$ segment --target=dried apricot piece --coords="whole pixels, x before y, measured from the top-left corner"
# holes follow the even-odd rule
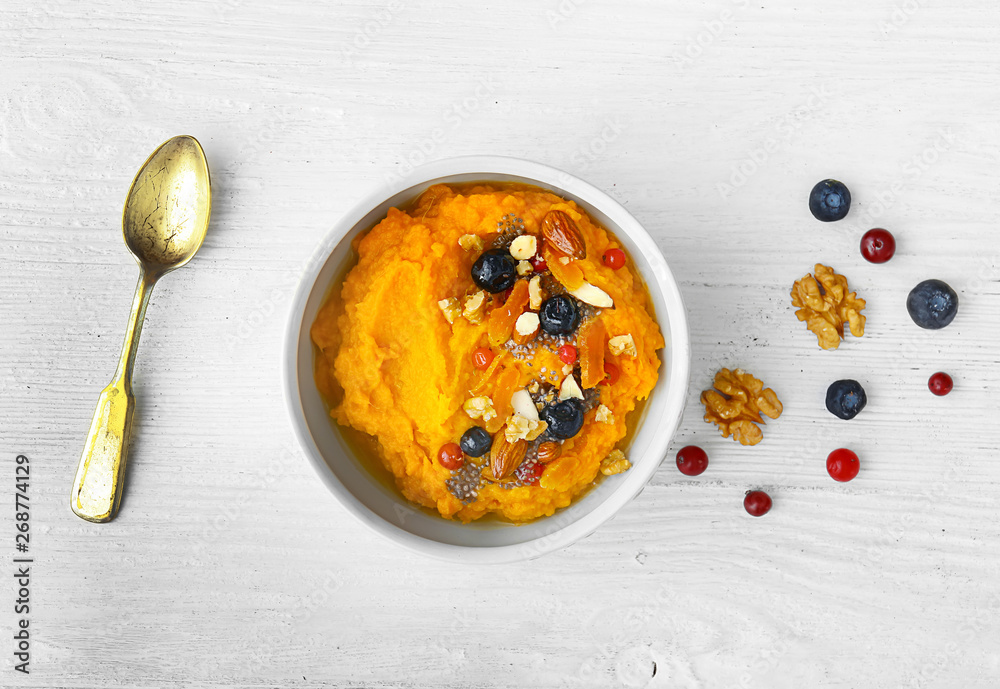
[[[490,313],[488,327],[488,334],[490,342],[493,346],[499,347],[510,339],[515,323],[520,315],[524,312],[528,304],[529,298],[528,282],[524,280],[518,280],[513,287],[510,295],[504,304],[496,308]]]
[[[581,382],[584,389],[596,387],[605,377],[604,364],[606,330],[603,321],[598,318],[592,318],[584,323],[578,332],[577,345],[581,370]]]
[[[492,398],[499,422],[497,429],[503,426],[509,416],[513,413],[512,396],[520,387],[520,376],[517,368],[512,366],[503,369],[497,378],[496,386],[493,393]],[[489,422],[486,429],[493,434],[497,431],[490,428]]]
[[[578,264],[567,257],[554,251],[547,243],[543,249],[542,254],[548,268],[557,281],[561,283],[568,291],[576,290],[584,284],[584,278],[583,273]],[[563,264],[563,260],[568,261]]]
[[[480,376],[471,391],[475,395],[480,395],[485,389],[488,383],[492,380],[497,369],[502,366],[508,356],[507,350],[502,350],[494,357],[492,362],[486,370],[482,372]]]

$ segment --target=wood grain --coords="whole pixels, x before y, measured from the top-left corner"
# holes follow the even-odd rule
[[[997,171],[1000,8],[985,0],[846,0],[840,3],[523,0],[475,6],[433,0],[319,3],[230,0],[139,5],[111,0],[80,4],[52,1],[11,6],[0,17],[0,346],[0,415],[7,476],[18,452],[32,459],[32,673],[14,673],[9,653],[0,670],[2,687],[807,687],[994,687],[1000,684],[1000,519],[1000,427],[995,420],[1000,354]],[[481,152],[527,157],[565,168],[613,194],[651,231],[681,283],[690,317],[694,358],[688,408],[670,455],[643,494],[586,541],[535,562],[492,568],[442,565],[375,540],[329,496],[294,446],[279,389],[278,366],[287,307],[302,265],[331,224],[366,192],[424,160]],[[138,358],[136,436],[122,516],[107,526],[83,523],[68,509],[68,492],[97,394],[112,373],[137,273],[119,238],[121,205],[135,169],[161,140],[181,132],[198,136],[208,153],[215,190],[213,224],[199,257],[155,287]],[[752,449],[721,439],[701,418],[697,395],[722,365],[746,367],[779,392],[787,411]],[[818,260],[834,265],[868,301],[868,333],[833,352],[822,351],[792,312],[787,292]],[[930,276],[947,280],[961,295],[955,324],[936,334],[916,329],[902,307],[909,287]],[[829,226],[813,221],[804,202],[813,183],[828,176],[849,183],[856,202],[847,221]],[[871,405],[857,420],[842,423],[822,408],[827,383],[845,376],[864,382]],[[900,249],[889,265],[867,265],[857,252],[861,232],[877,224],[895,232]],[[823,458],[836,446],[852,446],[862,458],[862,474],[845,486],[826,477]],[[712,459],[706,474],[689,480],[673,468],[673,452],[688,442],[702,444]],[[756,521],[742,512],[743,492],[762,485],[775,497],[772,513]],[[951,372],[957,389],[941,400],[928,394],[925,380],[937,369]],[[0,586],[2,633],[11,631],[13,585]],[[10,485],[0,488],[0,512],[13,518]]]

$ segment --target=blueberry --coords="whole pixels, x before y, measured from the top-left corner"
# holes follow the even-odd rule
[[[517,278],[516,267],[516,262],[509,252],[503,249],[492,249],[483,253],[472,266],[471,274],[474,281],[479,287],[492,293],[498,293],[503,292],[511,287]]]
[[[833,414],[842,419],[848,420],[852,419],[866,407],[867,399],[865,390],[857,380],[845,379],[836,381],[829,386],[826,397],[826,407]]]
[[[567,334],[575,331],[579,324],[580,320],[579,310],[574,299],[565,295],[556,295],[544,301],[539,312],[540,324],[541,329],[551,335]]]
[[[940,329],[951,323],[957,313],[958,307],[958,297],[955,291],[945,282],[935,279],[929,279],[918,284],[909,293],[906,304],[910,316],[917,325],[926,329]]]
[[[554,403],[544,407],[540,413],[540,418],[548,424],[546,432],[557,439],[567,439],[573,437],[581,430],[584,419],[584,409],[581,400],[571,398],[566,400]]]
[[[851,203],[851,194],[847,187],[837,180],[827,179],[816,184],[811,191],[809,198],[809,208],[816,219],[825,222],[830,222],[843,219],[848,213]]]
[[[481,427],[475,426],[466,431],[462,436],[459,443],[462,450],[465,454],[471,457],[480,457],[486,454],[491,449],[492,443],[492,438],[488,432]]]

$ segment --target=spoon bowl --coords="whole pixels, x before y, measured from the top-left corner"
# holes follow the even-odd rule
[[[207,161],[199,142],[191,136],[177,136],[165,142],[147,159],[134,178],[123,210],[123,235],[125,243],[138,262],[140,270],[129,322],[117,369],[111,382],[101,393],[77,471],[71,496],[71,507],[75,514],[88,521],[105,522],[114,518],[120,506],[134,407],[131,379],[142,325],[152,289],[159,277],[187,263],[200,248],[208,227],[211,205],[211,186]]]
[[[210,179],[206,158],[198,141],[191,136],[177,136],[162,144],[146,161],[133,180],[123,211],[123,233],[125,244],[141,264],[145,263],[149,269],[158,268],[162,274],[182,266],[192,258],[200,247],[206,234],[210,213]]]

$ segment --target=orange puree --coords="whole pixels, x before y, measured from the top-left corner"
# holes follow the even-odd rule
[[[407,499],[466,522],[492,513],[516,523],[555,513],[594,484],[602,460],[627,436],[626,418],[650,393],[658,378],[658,351],[664,344],[646,290],[629,265],[616,271],[604,265],[601,258],[606,249],[619,246],[612,235],[592,222],[576,204],[531,186],[501,185],[431,186],[407,212],[395,208],[357,243],[358,263],[348,273],[339,292],[324,305],[310,331],[318,352],[315,377],[337,423],[373,436],[375,452]],[[497,437],[513,413],[511,393],[524,387],[543,395],[552,385],[556,396],[566,374],[555,350],[562,343],[577,344],[575,332],[558,341],[543,335],[527,351],[511,342],[491,348],[497,356],[486,372],[475,369],[472,354],[478,347],[490,347],[489,313],[503,305],[504,294],[486,295],[486,311],[477,323],[458,315],[451,324],[438,302],[455,297],[460,305],[478,290],[469,271],[483,249],[460,247],[459,238],[476,234],[489,249],[505,218],[519,218],[526,233],[536,235],[541,255],[543,218],[550,210],[562,210],[574,220],[586,247],[587,256],[561,265],[613,298],[614,308],[583,307],[583,315],[603,321],[605,362],[618,366],[622,375],[613,385],[600,384],[588,391],[582,431],[562,443],[558,457],[521,481],[513,474],[500,483],[482,478],[476,496],[463,503],[445,484],[454,475],[436,460],[442,445],[458,442],[465,431],[478,424]],[[490,397],[499,418],[471,419],[462,404],[476,396]],[[631,334],[638,356],[611,353],[608,339]],[[595,420],[599,403],[610,408],[613,423]],[[481,459],[465,457],[468,468],[490,465],[488,453]],[[551,288],[560,289],[553,274],[544,274]],[[528,446],[552,439],[543,435]],[[576,362],[576,378],[580,380],[580,361]],[[559,261],[547,247],[546,257]]]

